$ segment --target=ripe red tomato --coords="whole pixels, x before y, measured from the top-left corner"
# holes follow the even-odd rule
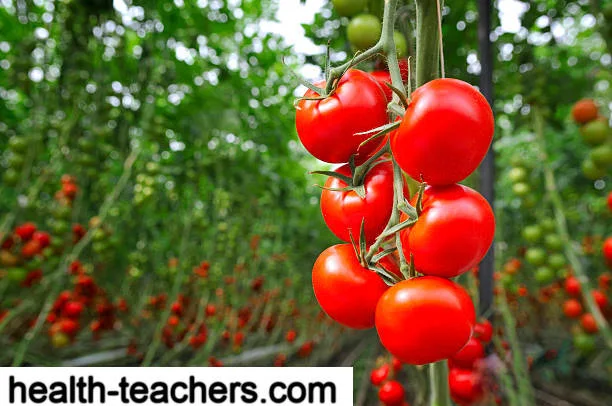
[[[491,341],[493,334],[493,326],[489,320],[484,319],[484,320],[476,324],[474,328],[474,336],[478,339],[483,343],[488,343]]]
[[[386,96],[377,81],[368,73],[355,69],[351,69],[342,77],[334,94],[322,100],[300,100],[296,115],[296,126],[298,135],[305,148],[314,156],[323,161],[331,163],[347,163],[352,154],[366,155],[378,147],[380,142],[373,141],[359,148],[360,143],[370,138],[373,134],[355,135],[357,133],[368,131],[386,124],[388,120]],[[314,91],[308,90],[304,96],[308,98],[319,97]],[[324,86],[324,83],[318,83],[317,86]]]
[[[402,247],[407,259],[413,254],[415,267],[420,273],[450,278],[468,271],[481,261],[492,243],[495,231],[495,220],[493,212],[487,201],[477,192],[472,189],[462,185],[452,185],[443,187],[429,187],[424,191],[422,203],[423,209],[417,223],[412,227],[401,231]],[[417,195],[411,201],[416,204]]]
[[[27,259],[31,258],[38,254],[42,251],[42,248],[40,244],[37,240],[28,240],[23,246],[21,252],[22,256]]]
[[[355,329],[364,329],[373,327],[376,307],[379,299],[388,287],[376,273],[366,268],[362,267],[351,244],[339,244],[326,249],[317,259],[314,265],[312,276],[313,286],[315,295],[322,309],[333,319],[339,323]]]
[[[392,152],[401,168],[416,180],[422,179],[430,185],[446,185],[456,183],[464,179],[473,172],[484,158],[492,141],[494,130],[493,114],[487,100],[473,87],[467,83],[456,79],[436,79],[422,86],[412,93],[410,104],[399,128],[391,139]]]
[[[598,116],[598,107],[592,99],[582,99],[575,103],[571,110],[572,117],[576,123],[580,124],[584,124],[591,121],[596,119]]]
[[[38,241],[38,242],[43,249],[49,246],[51,242],[51,238],[49,234],[45,232],[40,231],[36,231],[32,236],[32,240]]]
[[[459,285],[447,279],[431,276],[425,276],[399,282],[392,287],[381,297],[376,309],[376,327],[383,346],[394,356],[404,363],[416,365],[421,365],[449,358],[463,347],[471,337],[475,321],[475,312],[473,304],[467,292]]]
[[[453,366],[469,369],[472,369],[477,361],[484,358],[485,352],[483,344],[476,338],[472,337],[461,350],[460,350],[450,358],[450,360]]]
[[[563,303],[563,311],[566,316],[567,317],[573,319],[580,317],[582,313],[582,306],[580,302],[578,300],[574,299],[569,299]]]
[[[458,404],[471,404],[476,402],[483,397],[484,391],[480,374],[478,372],[456,368],[452,368],[449,372],[449,385],[451,396]]]
[[[380,401],[387,406],[398,406],[402,404],[404,400],[405,396],[405,391],[403,386],[398,382],[394,380],[385,383],[379,390],[378,396]]]
[[[572,276],[568,276],[565,281],[564,286],[566,292],[571,296],[579,296],[581,292],[581,288],[580,283],[576,277]]]
[[[15,234],[18,235],[21,240],[24,241],[30,240],[35,232],[36,232],[37,228],[35,224],[30,222],[28,222],[20,225],[15,228]]]
[[[335,235],[343,241],[350,242],[350,233],[357,242],[360,234],[360,229],[363,219],[366,238],[366,242],[371,243],[383,231],[389,220],[393,206],[394,193],[393,188],[393,167],[392,162],[380,162],[372,168],[365,177],[364,184],[366,191],[365,199],[360,198],[355,191],[341,191],[323,190],[321,196],[321,211],[326,224]],[[343,188],[348,185],[340,179],[329,177],[325,184],[326,188]],[[335,172],[351,177],[349,165],[345,165],[336,170]]]
[[[604,311],[608,306],[609,302],[608,298],[605,293],[599,290],[593,290],[592,292],[592,296],[598,307],[601,311]]]
[[[607,200],[607,204],[610,211],[612,212],[612,193],[611,191],[608,195]]]
[[[590,334],[594,334],[598,331],[598,327],[594,317],[591,313],[586,313],[581,316],[580,322],[582,327],[585,332]]]
[[[382,384],[387,378],[389,376],[390,368],[388,364],[385,364],[380,367],[373,370],[372,371],[370,375],[370,381],[373,385],[378,386]]]
[[[295,340],[297,336],[297,334],[295,330],[289,330],[286,334],[286,341],[290,343],[293,343]]]
[[[608,265],[612,267],[612,237],[608,237],[604,242],[602,249],[603,254]]]
[[[375,71],[370,73],[377,81],[383,90],[387,99],[387,101],[391,101],[393,96],[393,91],[385,83],[392,84],[391,74],[387,71]]]

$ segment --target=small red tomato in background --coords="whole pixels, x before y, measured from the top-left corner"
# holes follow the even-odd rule
[[[35,224],[30,222],[28,222],[20,225],[15,228],[15,233],[22,241],[26,241],[31,239],[34,233],[36,232],[37,228]]]
[[[460,350],[450,358],[450,360],[453,366],[456,366],[461,368],[472,369],[477,361],[484,358],[485,353],[483,344],[476,338],[472,337],[461,350]]]
[[[370,381],[373,385],[378,386],[379,386],[388,378],[390,370],[389,364],[385,364],[381,366],[380,367],[373,370],[372,371],[370,375]]]
[[[462,185],[452,185],[444,187],[429,187],[425,189],[422,202],[422,211],[416,224],[401,232],[402,246],[407,259],[413,254],[415,267],[422,274],[451,278],[466,272],[478,264],[485,255],[492,243],[495,232],[495,219],[492,209],[484,197],[474,190]],[[411,202],[416,205],[416,195]]]
[[[296,117],[296,129],[301,142],[308,151],[315,157],[323,161],[331,163],[347,163],[353,154],[366,155],[378,147],[380,141],[369,142],[360,148],[359,145],[374,134],[355,135],[355,134],[368,131],[386,124],[388,120],[387,111],[387,101],[384,92],[374,77],[367,73],[356,69],[350,69],[342,77],[334,94],[321,100],[302,100],[298,103]],[[303,97],[308,98],[316,98],[321,96],[309,89]],[[325,83],[318,83],[317,86],[324,87]]]
[[[285,337],[287,342],[292,343],[294,342],[297,336],[297,333],[294,331],[296,330],[290,330],[286,333],[286,337]]]
[[[349,243],[351,233],[355,241],[359,241],[360,229],[363,220],[366,241],[371,244],[384,229],[389,220],[393,206],[394,193],[393,188],[393,166],[391,162],[380,162],[370,169],[364,180],[365,198],[361,198],[355,191],[338,191],[323,189],[321,196],[321,211],[325,222],[332,232],[340,239]],[[330,176],[325,184],[326,188],[338,189],[347,187],[346,183],[339,179]],[[352,177],[349,165],[344,165],[335,171],[339,174]]]
[[[484,343],[488,343],[491,341],[493,334],[493,327],[490,321],[485,319],[475,325],[474,330],[474,337],[478,339]]]
[[[49,234],[45,232],[37,231],[32,235],[32,240],[37,241],[43,249],[49,246],[51,242],[51,238]]]
[[[366,268],[362,267],[351,244],[341,244],[327,248],[317,259],[312,270],[312,280],[315,295],[322,309],[333,319],[339,323],[355,329],[364,329],[373,327],[376,307],[379,299],[388,287],[376,273]]]
[[[566,316],[573,319],[577,318],[581,315],[583,310],[581,304],[578,300],[574,299],[570,299],[566,301],[565,301],[563,305],[563,311]]]
[[[608,237],[604,242],[602,249],[603,254],[606,261],[609,267],[612,268],[612,237]]]
[[[572,117],[575,122],[579,124],[584,124],[594,120],[598,117],[599,114],[597,105],[595,103],[592,99],[582,99],[575,103],[571,111]]]
[[[581,292],[581,288],[580,283],[576,277],[572,276],[568,276],[565,281],[564,284],[564,288],[567,294],[571,296],[579,296]]]
[[[609,193],[607,199],[607,204],[610,211],[612,212],[612,191],[610,192]]]
[[[405,391],[403,386],[399,382],[395,381],[388,381],[380,387],[378,395],[380,400],[384,405],[389,406],[400,406],[404,401],[405,395]]]
[[[591,313],[586,313],[584,314],[583,314],[580,320],[581,325],[585,332],[590,334],[594,334],[598,331],[598,327],[594,317]]]
[[[601,311],[604,311],[608,306],[609,302],[608,298],[605,293],[604,293],[599,290],[593,290],[592,292],[592,296],[598,307]]]
[[[42,248],[40,244],[37,240],[31,240],[27,241],[23,246],[21,252],[22,256],[27,259],[31,258],[38,254],[42,251]]]
[[[381,297],[376,309],[376,327],[383,346],[394,356],[404,363],[418,365],[430,363],[449,358],[460,350],[470,340],[475,322],[475,311],[474,306],[467,292],[459,285],[447,279],[431,276],[425,276],[402,281],[393,286]]]
[[[459,182],[474,172],[485,156],[492,141],[494,130],[494,123],[492,111],[485,97],[468,83],[454,79],[436,79],[416,89],[411,96],[411,101],[399,128],[391,139],[391,147],[393,155],[402,169],[415,180],[422,180],[432,185],[447,185]]]

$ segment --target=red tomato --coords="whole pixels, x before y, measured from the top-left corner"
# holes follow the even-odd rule
[[[450,358],[450,360],[453,366],[469,369],[472,369],[477,361],[484,358],[485,352],[483,344],[476,338],[472,337],[461,350],[460,350]]]
[[[392,152],[401,168],[417,181],[421,179],[432,185],[446,185],[456,183],[464,179],[473,172],[484,158],[492,141],[494,130],[493,114],[487,100],[473,87],[467,83],[454,79],[436,79],[422,86],[412,93],[410,104],[399,128],[391,139]]]
[[[451,396],[455,402],[461,405],[474,403],[478,401],[483,397],[484,391],[480,374],[474,371],[455,368],[449,370],[449,385]]]
[[[49,246],[51,241],[51,238],[49,234],[45,232],[37,231],[32,235],[32,240],[38,241],[39,245],[40,244],[41,248],[45,248]]]
[[[563,303],[563,311],[566,316],[567,317],[573,319],[578,318],[582,313],[582,306],[580,302],[578,300],[574,299],[569,299]]]
[[[602,274],[598,276],[598,282],[600,289],[604,290],[608,290],[610,287],[612,280],[612,275],[609,275],[611,274],[607,272]]]
[[[33,235],[37,229],[36,225],[34,223],[28,222],[20,225],[15,228],[15,234],[17,234],[22,241],[26,241],[32,238]]]
[[[402,364],[401,361],[394,357],[392,359],[392,365],[393,369],[395,372],[399,372],[402,368]]]
[[[290,343],[293,343],[295,340],[297,336],[297,334],[295,330],[289,330],[286,334],[286,341]]]
[[[381,298],[376,309],[376,327],[382,343],[390,353],[404,363],[418,365],[430,363],[449,358],[463,347],[471,337],[475,321],[475,312],[473,304],[467,292],[459,285],[447,279],[431,276],[425,276],[402,281],[390,288]]]
[[[326,224],[335,235],[343,241],[350,242],[350,233],[357,242],[359,239],[361,223],[365,219],[364,225],[367,243],[372,243],[384,229],[388,222],[392,211],[394,195],[393,188],[393,166],[391,162],[381,162],[374,166],[367,174],[364,181],[366,195],[364,199],[360,198],[355,191],[335,191],[323,189],[321,197],[321,211]],[[340,179],[329,177],[324,186],[330,188],[343,188],[348,185]],[[336,170],[337,173],[351,177],[350,167],[345,165]]]
[[[601,311],[605,310],[608,306],[609,302],[608,298],[605,293],[604,293],[599,290],[593,290],[592,292],[592,296],[597,305]]]
[[[582,99],[575,103],[571,110],[572,117],[576,123],[580,124],[584,124],[594,120],[598,117],[598,107],[592,99]]]
[[[594,334],[598,331],[598,327],[594,317],[591,313],[586,313],[584,314],[583,314],[580,320],[581,325],[585,332],[590,334]]]
[[[571,296],[579,296],[581,292],[581,288],[580,283],[576,277],[572,276],[568,276],[565,281],[564,286],[565,291]]]
[[[380,367],[373,370],[372,371],[370,375],[370,381],[373,385],[378,386],[382,384],[387,378],[389,376],[390,368],[388,364],[385,364]]]
[[[387,382],[380,388],[378,393],[379,399],[384,405],[389,406],[397,406],[401,405],[404,401],[405,395],[405,391],[403,386],[398,382],[393,380]]]
[[[610,192],[609,193],[607,199],[607,204],[610,211],[612,212],[612,191]]]
[[[41,252],[42,248],[40,244],[37,240],[29,240],[24,244],[22,248],[21,253],[23,257],[28,259],[33,257]]]
[[[378,147],[381,142],[370,142],[359,149],[360,143],[370,138],[374,134],[354,135],[358,133],[368,131],[386,124],[388,120],[386,96],[377,81],[368,73],[356,69],[352,69],[343,75],[334,94],[322,100],[301,100],[298,104],[296,116],[296,127],[299,138],[306,149],[314,156],[323,161],[331,163],[347,163],[352,154],[366,155]],[[304,96],[308,98],[319,97],[314,91],[308,90]],[[324,83],[316,84],[322,87]]]
[[[412,227],[401,232],[402,246],[407,259],[413,254],[415,267],[420,273],[450,278],[468,271],[481,261],[492,243],[495,231],[495,220],[493,212],[487,201],[477,192],[472,189],[462,185],[451,185],[444,187],[429,187],[424,191],[422,204],[423,210],[416,224]],[[416,204],[417,195],[413,197],[413,204]]]
[[[391,74],[387,71],[375,71],[370,74],[376,79],[383,90],[387,99],[387,101],[391,101],[393,96],[393,91],[385,83],[392,84]]]
[[[355,329],[364,329],[373,327],[376,307],[379,299],[388,287],[376,273],[366,268],[362,267],[351,244],[339,244],[326,249],[316,260],[312,274],[314,293],[322,309],[333,319],[339,323]]]
[[[604,242],[602,249],[603,254],[607,263],[609,267],[612,267],[612,237],[608,237]]]
[[[474,336],[482,342],[484,343],[488,343],[491,341],[493,334],[493,328],[491,322],[485,319],[484,320],[476,324],[474,328]]]

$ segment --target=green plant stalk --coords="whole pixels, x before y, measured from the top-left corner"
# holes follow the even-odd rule
[[[429,406],[451,406],[450,395],[448,383],[448,369],[447,362],[444,360],[429,364],[428,368],[429,370],[429,377],[431,388]]]
[[[416,86],[418,87],[430,81],[439,77],[439,45],[438,22],[438,15],[437,2],[434,0],[415,0],[417,25],[416,34]]]
[[[612,349],[612,333],[606,320],[600,311],[592,295],[590,294],[591,290],[590,282],[579,256],[577,249],[569,234],[565,212],[564,204],[557,187],[554,172],[548,162],[548,158],[547,147],[544,132],[545,124],[542,112],[538,106],[535,106],[533,115],[536,138],[540,148],[540,158],[544,165],[544,172],[546,192],[553,206],[557,229],[557,232],[563,241],[565,249],[564,251],[567,258],[574,271],[576,277],[580,283],[582,295],[588,311],[592,314],[597,324],[600,333],[609,349]]]
[[[440,39],[438,29],[439,21],[437,0],[415,0],[417,24],[416,29],[417,52],[416,55],[416,87],[420,86],[430,81],[439,77],[439,63]],[[448,367],[446,362],[441,361],[435,364],[430,365],[430,371],[429,375],[430,385],[430,406],[448,406],[452,405],[450,398],[448,383]]]
[[[516,322],[508,306],[505,290],[498,301],[498,307],[503,319],[505,332],[512,351],[512,372],[516,381],[518,390],[519,398],[522,404],[535,404],[535,399],[532,386],[529,380],[529,371],[525,362],[525,358],[522,352],[516,331]]]
[[[384,12],[381,37],[377,43],[371,48],[359,54],[344,64],[330,70],[324,94],[329,95],[334,87],[336,82],[347,69],[371,58],[382,51],[389,49],[389,41],[393,42],[393,34],[395,18],[395,14],[399,0],[385,0]],[[391,33],[390,37],[388,34],[389,30]],[[394,49],[392,53],[396,53]],[[385,46],[385,40],[387,43]]]

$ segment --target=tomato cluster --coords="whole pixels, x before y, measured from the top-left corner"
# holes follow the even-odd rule
[[[598,107],[592,99],[582,99],[574,104],[572,111],[572,117],[577,124],[580,125],[580,134],[584,142],[592,147],[589,156],[583,161],[582,168],[584,176],[591,180],[595,180],[605,177],[612,164],[612,133],[607,118],[599,114]]]
[[[378,397],[381,403],[387,406],[409,406],[405,399],[405,388],[399,381],[395,379],[402,369],[402,363],[396,358],[392,358],[389,360],[379,359],[379,366],[371,371],[370,376],[370,382],[376,387],[378,387]]]
[[[449,279],[471,270],[482,260],[492,243],[495,230],[494,214],[489,204],[478,192],[457,183],[471,174],[483,159],[491,143],[494,129],[492,112],[485,98],[469,84],[455,79],[438,79],[425,84],[412,93],[403,117],[396,118],[387,114],[387,99],[381,86],[371,74],[350,68],[341,78],[328,96],[309,89],[297,105],[296,126],[298,135],[305,148],[318,159],[328,162],[345,164],[330,174],[321,196],[321,210],[326,224],[336,236],[348,243],[333,246],[324,251],[315,262],[312,274],[314,293],[322,309],[334,320],[348,327],[359,329],[376,327],[382,344],[401,362],[420,365],[448,359],[463,348],[472,335],[475,322],[475,309],[467,291]],[[409,200],[403,171],[422,184],[419,191]],[[376,129],[397,121],[397,129],[386,138],[370,138]],[[394,247],[391,236],[398,232],[401,246]],[[385,234],[386,230],[399,225],[398,229]],[[319,82],[317,87],[325,87],[325,82]]]

